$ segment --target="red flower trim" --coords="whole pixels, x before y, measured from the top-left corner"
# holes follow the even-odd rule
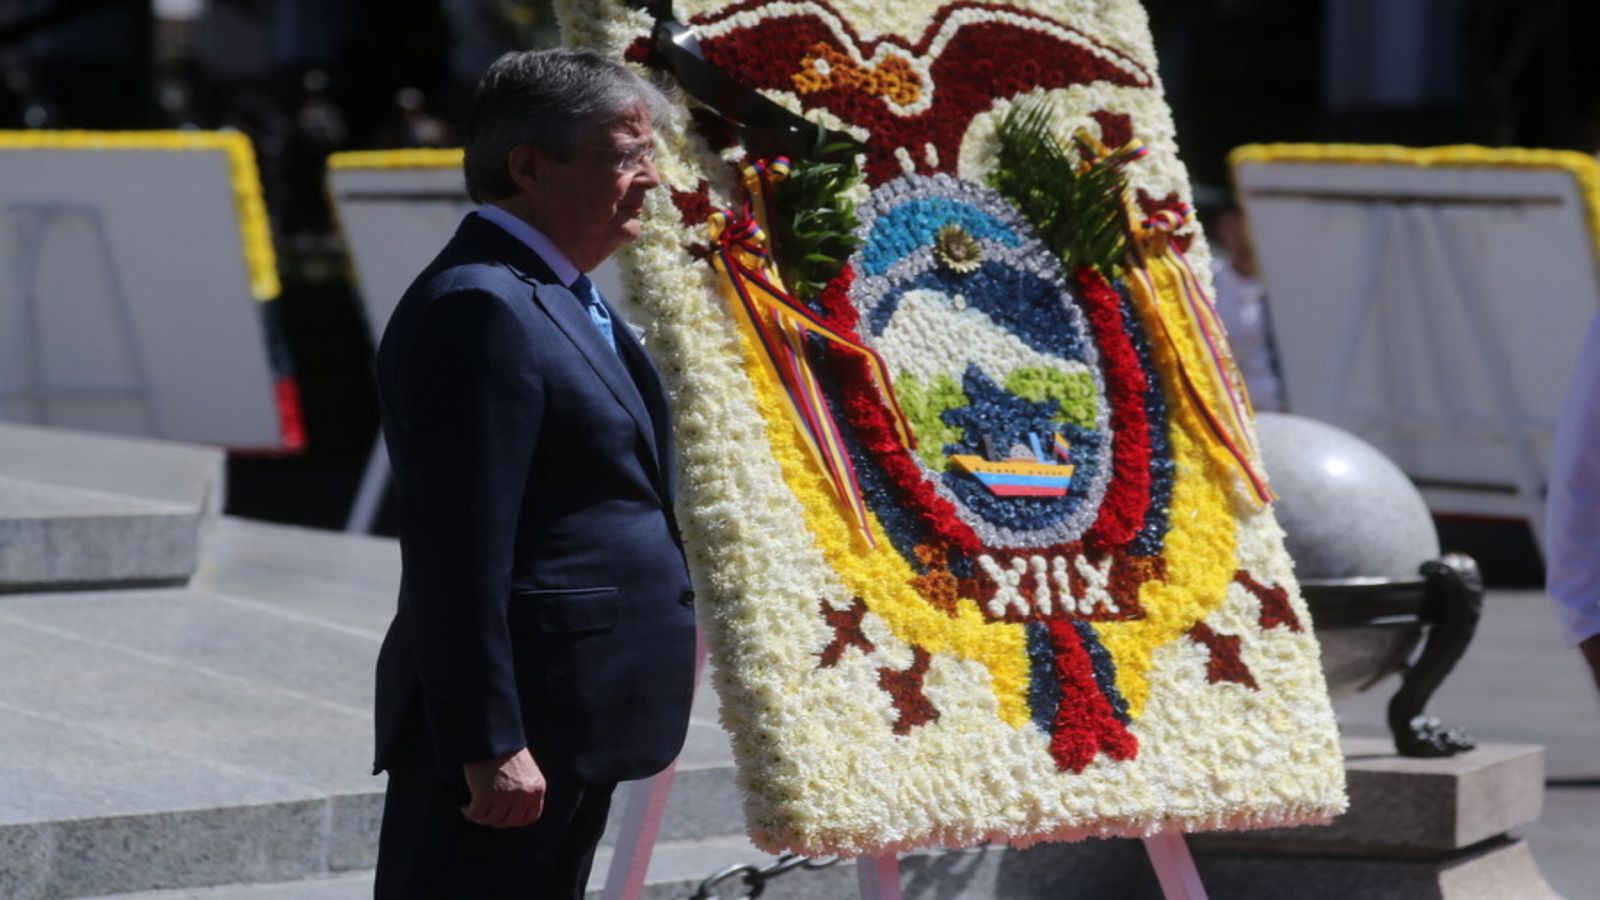
[[[1061,698],[1052,722],[1050,752],[1059,770],[1079,773],[1102,751],[1115,760],[1129,760],[1137,754],[1138,740],[1117,717],[1109,701],[1096,682],[1091,658],[1076,627],[1070,620],[1056,619],[1048,622],[1056,676],[1061,688]]]
[[[1131,117],[1125,114],[1113,113],[1103,110],[1097,110],[1089,114],[1101,128],[1101,141],[1111,149],[1119,148],[1130,142],[1134,136]]]
[[[1234,580],[1245,588],[1258,599],[1260,606],[1258,624],[1264,630],[1280,627],[1287,627],[1293,632],[1303,632],[1302,623],[1289,603],[1288,594],[1285,588],[1279,585],[1267,586],[1257,581],[1244,570],[1239,570],[1235,573]]]
[[[862,621],[867,611],[867,606],[861,598],[855,597],[847,609],[839,610],[831,606],[826,599],[819,601],[824,619],[834,631],[834,635],[828,646],[819,653],[818,669],[837,666],[847,649],[854,647],[869,655],[876,650],[875,644],[862,631]]]
[[[671,199],[678,210],[683,223],[689,227],[703,225],[716,210],[709,196],[709,186],[707,181],[702,177],[693,191],[671,190]]]
[[[1207,682],[1213,684],[1228,682],[1240,684],[1252,690],[1259,690],[1258,685],[1242,658],[1240,650],[1241,640],[1239,636],[1218,634],[1203,622],[1198,622],[1188,631],[1188,636],[1209,650],[1207,673]]]
[[[659,68],[659,61],[655,55],[653,42],[650,36],[646,35],[637,38],[624,50],[623,57],[625,61],[653,68]]]
[[[936,11],[919,39],[913,43],[898,35],[887,34],[877,40],[865,41],[850,21],[825,0],[809,0],[812,4],[828,12],[843,27],[847,40],[859,50],[861,58],[868,59],[875,57],[879,46],[884,44],[899,47],[912,57],[924,56],[947,21],[955,13],[975,9],[1009,13],[1014,16],[1029,19],[1073,32],[1079,39],[1106,54],[1115,57],[1126,67],[1139,73],[1144,80],[1143,86],[1153,86],[1154,80],[1144,66],[1135,57],[1080,30],[1066,25],[1037,12],[1010,4],[961,0],[948,3]],[[772,0],[743,0],[693,18],[691,24],[702,26],[717,23],[747,12],[761,12]]]
[[[1029,550],[1028,555],[1063,556],[1071,560],[1091,547],[1114,556],[1109,591],[1119,607],[1119,612],[1098,611],[1089,617],[1094,621],[1138,619],[1146,614],[1137,600],[1141,584],[1164,575],[1161,565],[1137,560],[1120,549],[1139,532],[1148,505],[1150,453],[1143,401],[1148,384],[1130,339],[1121,328],[1120,296],[1096,274],[1080,275],[1080,296],[1101,350],[1112,413],[1113,441],[1113,481],[1102,504],[1100,515],[1084,541]],[[953,505],[934,490],[918,464],[897,438],[889,412],[882,405],[869,367],[858,358],[837,359],[846,417],[864,449],[879,463],[905,506],[913,511],[929,532],[922,542],[937,548],[941,554],[973,559],[986,550],[976,533],[959,518]],[[860,315],[848,298],[854,271],[847,265],[818,297],[821,317],[833,328],[856,338]],[[976,577],[962,583],[982,608],[995,594],[995,585]],[[944,583],[933,568],[923,564],[933,579],[920,579],[919,589]],[[1081,595],[1084,584],[1074,565],[1070,570],[1074,594]],[[1102,525],[1109,515],[1118,528]]]
[[[1132,541],[1142,528],[1150,502],[1150,425],[1143,405],[1149,384],[1123,320],[1122,298],[1096,270],[1082,266],[1075,274],[1077,296],[1098,346],[1111,414],[1112,448],[1112,477],[1097,518],[1084,535],[1084,543],[1100,548],[1121,547]]]
[[[913,644],[913,664],[903,672],[887,667],[879,667],[879,687],[889,694],[898,715],[892,729],[896,735],[906,735],[914,728],[937,720],[940,714],[924,692],[924,679],[931,660],[928,650]]]

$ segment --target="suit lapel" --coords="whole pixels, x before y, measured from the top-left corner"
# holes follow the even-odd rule
[[[654,475],[659,479],[660,459],[654,426],[639,389],[620,356],[609,347],[580,301],[566,288],[552,284],[535,285],[535,297],[555,324],[573,341],[602,381],[635,421],[648,446],[652,462],[658,468]],[[621,347],[626,325],[614,329]],[[613,312],[613,321],[619,325],[624,321]]]
[[[659,464],[665,488],[665,498],[669,506],[675,501],[675,471],[674,448],[669,410],[666,401],[666,392],[659,372],[630,326],[625,324],[616,331],[619,351],[633,374],[633,379],[642,397],[651,422],[654,436],[653,449]],[[608,304],[614,323],[624,323],[624,319]]]
[[[663,442],[657,424],[665,422],[666,415],[659,377],[623,320],[609,304],[619,353],[611,350],[580,300],[558,282],[550,268],[530,248],[498,226],[476,215],[465,217],[457,236],[483,246],[533,288],[534,298],[558,328],[574,343],[603,383],[634,420],[648,447],[652,478],[668,503],[672,502],[671,460],[662,457]],[[645,364],[633,368],[647,375],[645,384],[637,384],[620,353],[635,353]],[[647,408],[645,396],[650,396],[653,406]]]

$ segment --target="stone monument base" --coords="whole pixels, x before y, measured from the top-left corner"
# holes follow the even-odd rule
[[[1351,738],[1344,740],[1351,805],[1349,811],[1329,825],[1220,835],[1194,835],[1189,839],[1209,894],[1233,898],[1293,897],[1311,900],[1357,897],[1426,900],[1538,900],[1558,897],[1542,876],[1525,843],[1507,832],[1537,820],[1542,810],[1544,770],[1542,747],[1518,745],[1487,745],[1453,757],[1424,759],[1395,756],[1388,740]]]

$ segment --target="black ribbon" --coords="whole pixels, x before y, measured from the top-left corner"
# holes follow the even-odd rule
[[[673,17],[670,0],[645,0],[629,4],[647,11],[656,19],[651,41],[655,58],[671,73],[685,92],[719,114],[734,127],[744,147],[756,158],[786,156],[792,159],[852,158],[866,148],[851,136],[824,128],[792,112],[732,78],[705,59],[694,31]]]

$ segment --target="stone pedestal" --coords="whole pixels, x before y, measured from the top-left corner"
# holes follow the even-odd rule
[[[1387,739],[1345,739],[1350,810],[1329,825],[1220,835],[1195,835],[1189,838],[1209,893],[1232,898],[1281,897],[1284,885],[1293,884],[1296,898],[1404,898],[1408,900],[1539,900],[1558,897],[1542,877],[1525,843],[1507,832],[1537,820],[1542,810],[1544,770],[1542,747],[1519,745],[1488,745],[1450,758],[1420,759],[1395,756]]]

